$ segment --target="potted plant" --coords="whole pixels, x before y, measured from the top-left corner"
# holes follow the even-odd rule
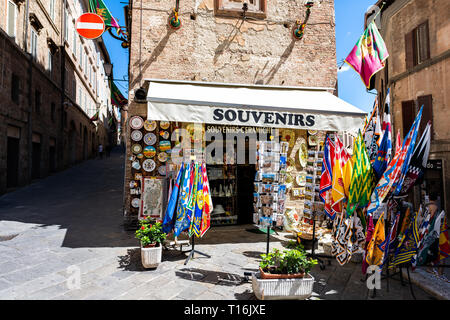
[[[162,226],[161,222],[157,222],[150,218],[147,218],[140,221],[140,225],[139,229],[135,233],[137,239],[140,240],[141,246],[141,258],[144,268],[156,268],[161,261],[162,255],[162,247],[161,243],[165,240],[167,235],[162,231]]]
[[[256,296],[259,300],[270,299],[305,299],[311,296],[313,287],[314,279],[309,273],[313,266],[317,264],[317,260],[309,258],[301,246],[295,246],[290,250],[286,250],[282,252],[277,249],[273,249],[270,253],[261,255],[262,259],[259,266],[259,273],[253,275],[253,289]]]

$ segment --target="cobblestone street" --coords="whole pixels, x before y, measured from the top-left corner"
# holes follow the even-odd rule
[[[141,267],[139,247],[132,231],[124,231],[122,224],[122,195],[124,156],[117,150],[104,160],[91,160],[67,170],[0,197],[0,299],[182,299],[186,300],[203,299],[211,300],[224,299],[255,299],[250,281],[245,278],[244,272],[257,271],[259,255],[266,250],[266,234],[251,232],[252,226],[219,227],[211,229],[204,238],[196,241],[196,249],[208,254],[212,258],[197,257],[184,266],[186,254],[176,250],[163,251],[163,263],[155,270],[146,270]],[[373,299],[362,279],[360,264],[350,263],[340,268],[335,260],[322,271],[317,265],[312,273],[316,280],[313,299]],[[409,287],[391,279],[388,293],[385,280],[374,299],[412,299]],[[75,289],[68,285],[74,270],[72,266],[78,266],[81,273],[81,287]],[[283,248],[287,240],[280,236],[271,235],[271,247]],[[428,294],[414,285],[414,293],[418,299],[434,299]]]

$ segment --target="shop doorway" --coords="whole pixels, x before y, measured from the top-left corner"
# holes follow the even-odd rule
[[[56,170],[56,150],[55,146],[50,146],[49,149],[49,169],[50,173],[54,173]]]
[[[254,183],[256,171],[255,165],[247,164],[243,165],[237,165],[237,175],[238,179],[237,184],[237,199],[238,217],[237,224],[251,224],[253,220],[253,199]]]
[[[19,151],[20,139],[11,137],[7,137],[7,188],[13,188],[18,186],[19,160]]]

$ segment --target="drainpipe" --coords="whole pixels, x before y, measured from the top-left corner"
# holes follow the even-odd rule
[[[23,44],[25,53],[28,57],[28,80],[27,84],[28,88],[28,119],[27,117],[28,125],[27,139],[28,141],[28,172],[27,170],[28,176],[28,182],[31,182],[32,178],[32,162],[33,158],[32,137],[32,116],[33,112],[32,93],[32,82],[33,60],[32,53],[28,53],[28,35],[29,13],[29,0],[26,0],[26,7],[24,21],[24,40]]]

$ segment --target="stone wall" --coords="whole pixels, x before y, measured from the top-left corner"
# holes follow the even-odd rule
[[[382,92],[382,82],[391,88],[391,109],[394,132],[403,132],[402,102],[412,100],[417,101],[418,96],[432,95],[434,139],[431,146],[430,159],[443,159],[446,163],[445,167],[444,180],[446,194],[447,212],[450,201],[450,128],[448,124],[450,120],[448,109],[450,102],[450,95],[448,91],[448,85],[450,81],[450,22],[449,18],[450,2],[446,0],[397,0],[383,12],[381,20],[381,33],[385,41],[390,54],[388,61],[388,71],[389,79],[386,79],[386,72],[380,72],[376,78],[378,92]],[[429,24],[430,59],[408,70],[406,66],[405,35],[427,20]]]
[[[168,20],[176,1],[149,0],[142,1],[135,0],[131,6],[131,35],[129,77],[129,118],[135,115],[147,117],[146,103],[134,103],[134,91],[145,84],[145,79],[152,78],[231,83],[316,87],[327,87],[333,93],[337,82],[334,0],[325,0],[312,8],[309,22],[302,40],[294,40],[292,33],[297,20],[303,22],[306,12],[303,0],[274,0],[268,2],[266,19],[250,17],[245,20],[241,18],[217,16],[214,9],[214,0],[180,1],[180,10],[182,27],[175,31],[168,26]],[[125,223],[132,224],[136,217],[129,215],[130,200],[129,183],[131,179],[131,162],[127,161],[125,176]],[[126,141],[130,141],[130,127],[126,127]],[[127,142],[127,155],[131,154],[130,146]]]

